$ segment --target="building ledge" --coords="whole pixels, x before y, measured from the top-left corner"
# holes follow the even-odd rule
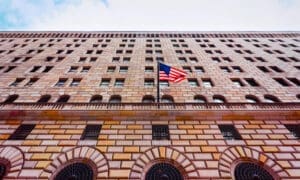
[[[150,110],[175,110],[190,111],[213,110],[211,111],[220,110],[260,110],[264,111],[289,110],[300,110],[300,103],[0,103],[0,111],[3,110],[69,110],[85,110],[89,111],[98,110],[104,111],[105,110],[143,110],[141,111]]]

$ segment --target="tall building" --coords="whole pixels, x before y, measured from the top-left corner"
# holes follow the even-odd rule
[[[300,32],[0,32],[0,127],[0,179],[173,179],[235,179],[239,180],[256,179],[300,179]],[[157,61],[188,72],[187,79],[179,83],[160,81],[160,103],[156,103],[157,93]]]

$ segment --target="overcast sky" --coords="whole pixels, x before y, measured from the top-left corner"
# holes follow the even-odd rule
[[[126,30],[136,31],[141,30],[149,31],[154,30],[191,31],[231,31],[235,30],[246,31],[254,31],[269,30],[276,31],[280,30],[295,31],[300,31],[300,0],[0,0],[0,30],[81,30],[88,31],[113,30],[117,31]]]

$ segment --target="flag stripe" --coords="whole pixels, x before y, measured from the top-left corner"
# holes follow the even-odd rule
[[[185,79],[187,74],[185,71],[175,68],[168,66],[164,64],[161,63],[159,64],[160,66],[159,79],[162,80],[167,80],[173,82],[179,82]]]

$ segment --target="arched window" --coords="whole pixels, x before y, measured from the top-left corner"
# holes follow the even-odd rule
[[[57,180],[93,180],[94,176],[93,170],[89,165],[82,163],[74,163],[72,164],[71,164],[62,169],[56,176],[54,179]]]
[[[248,162],[243,162],[241,163],[240,163],[235,167],[234,174],[236,180],[272,180],[274,179],[270,173],[262,167],[254,163]]]
[[[264,95],[265,102],[270,103],[276,103],[281,101],[276,97],[272,95]]]
[[[4,164],[0,162],[0,179],[3,179],[6,174],[7,169],[5,164]]]
[[[159,163],[154,165],[147,171],[145,179],[148,180],[157,180],[155,179],[160,180],[183,180],[183,176],[182,175],[178,169],[172,165],[168,163]]]
[[[206,103],[207,101],[205,97],[201,95],[195,95],[194,98],[194,102],[199,103]]]
[[[220,95],[214,95],[213,98],[213,102],[216,103],[226,103],[226,101],[225,97],[224,97]]]
[[[46,103],[51,99],[51,95],[45,95],[41,96],[41,98],[36,102],[41,103]]]
[[[256,97],[252,95],[246,95],[245,97],[247,102],[250,103],[259,103],[259,99]]]
[[[91,103],[101,103],[102,101],[102,96],[100,95],[95,95],[91,97],[90,102]]]
[[[164,103],[174,103],[174,100],[172,96],[168,95],[163,95],[161,99],[161,102]]]
[[[16,94],[15,94],[14,95],[10,95],[3,103],[12,103],[20,96]]]
[[[119,95],[112,95],[109,100],[109,103],[121,103],[121,96]]]
[[[68,101],[70,97],[69,95],[64,95],[60,96],[58,100],[55,102],[60,103],[64,103],[68,102]]]
[[[154,103],[155,102],[155,98],[151,95],[145,95],[142,100],[143,103]]]

